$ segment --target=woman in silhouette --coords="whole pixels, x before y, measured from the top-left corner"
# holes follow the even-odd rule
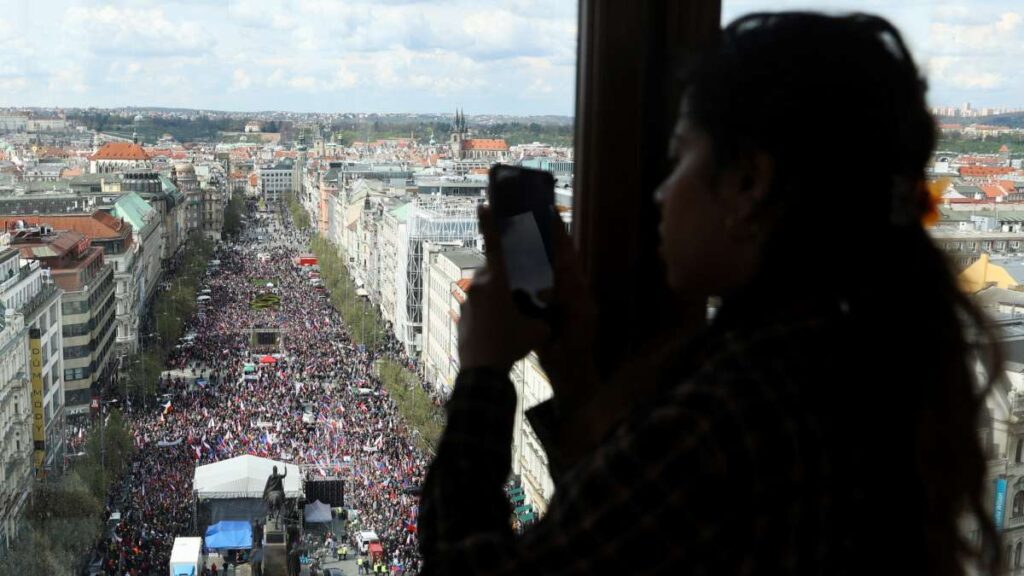
[[[461,372],[448,405],[448,423],[423,488],[419,529],[424,574],[966,574],[969,568],[992,574],[998,569],[998,543],[985,493],[986,456],[979,441],[979,419],[989,382],[976,379],[976,365],[995,375],[995,342],[922,224],[934,214],[924,174],[936,140],[936,126],[925,105],[926,86],[897,29],[878,16],[783,13],[749,15],[728,25],[713,51],[690,74],[671,145],[675,168],[655,193],[661,213],[661,251],[670,287],[685,303],[721,299],[714,320],[694,337],[680,337],[617,377],[596,374],[589,348],[585,292],[564,232],[557,257],[554,325],[533,321],[517,313],[507,287],[494,223],[486,209],[480,215],[488,249],[488,266],[474,281],[460,321]],[[509,526],[510,508],[501,488],[508,477],[516,396],[508,375],[512,363],[535,348],[551,379],[554,397],[527,414],[547,454],[556,489],[542,520],[517,537]]]

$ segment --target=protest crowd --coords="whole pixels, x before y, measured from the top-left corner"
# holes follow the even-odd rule
[[[195,467],[247,454],[299,465],[305,475],[341,477],[345,483],[345,507],[357,512],[359,529],[374,530],[380,539],[390,574],[417,574],[419,566],[416,537],[416,492],[429,461],[375,373],[375,361],[387,357],[415,368],[393,340],[372,351],[354,343],[344,322],[323,291],[311,287],[308,268],[297,265],[297,257],[308,245],[309,237],[290,225],[286,218],[249,212],[250,227],[235,241],[219,244],[212,257],[220,263],[211,267],[199,293],[208,297],[186,323],[187,336],[179,343],[164,343],[173,349],[160,385],[166,393],[157,408],[130,410],[127,417],[136,448],[128,473],[112,488],[107,510],[122,513],[121,523],[96,546],[106,574],[154,574],[165,571],[175,535],[195,535],[191,484]],[[282,342],[270,348],[253,344],[250,329],[279,329]],[[257,307],[252,303],[266,293],[280,297],[278,306]]]

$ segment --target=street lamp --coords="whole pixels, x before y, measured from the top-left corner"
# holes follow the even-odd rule
[[[100,414],[99,415],[100,419],[99,423],[100,427],[100,444],[101,470],[105,471],[105,453],[104,432],[106,424],[104,418],[104,407],[109,404],[114,404],[118,403],[118,399],[114,398],[114,399],[103,401],[99,401]]]

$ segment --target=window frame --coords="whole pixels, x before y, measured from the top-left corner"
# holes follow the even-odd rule
[[[721,1],[691,2],[652,0],[634,3],[617,0],[580,0],[575,133],[576,162],[573,236],[598,309],[595,358],[602,372],[607,373],[627,358],[636,355],[661,336],[684,325],[700,327],[707,303],[680,304],[670,294],[657,250],[657,213],[652,193],[670,169],[667,148],[683,86],[678,71],[718,38],[721,26]]]

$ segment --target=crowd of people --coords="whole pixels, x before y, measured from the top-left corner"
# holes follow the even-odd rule
[[[212,256],[221,263],[211,268],[200,292],[211,297],[185,325],[190,338],[177,345],[169,356],[169,370],[191,369],[198,379],[167,373],[160,386],[169,392],[161,406],[151,411],[134,410],[128,419],[137,449],[128,476],[113,489],[109,510],[119,506],[123,521],[98,547],[107,574],[148,574],[151,567],[166,566],[174,536],[195,534],[191,485],[195,467],[247,454],[299,465],[306,475],[343,477],[347,509],[354,509],[359,528],[378,533],[391,574],[416,574],[419,566],[416,536],[416,494],[429,458],[415,443],[414,433],[397,413],[396,405],[376,375],[375,362],[385,356],[415,367],[392,342],[375,351],[356,344],[325,292],[311,289],[309,267],[297,265],[296,257],[308,244],[308,237],[278,216],[270,217],[249,212],[252,227],[239,240],[219,245]],[[280,341],[272,346],[254,344],[251,329],[256,328],[280,330]],[[253,307],[253,300],[269,291],[280,298],[279,306]]]

